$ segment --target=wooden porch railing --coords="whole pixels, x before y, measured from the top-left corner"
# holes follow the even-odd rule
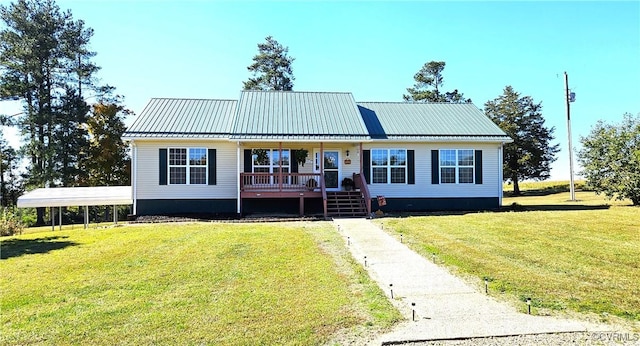
[[[320,178],[320,183],[323,201],[323,208],[324,218],[326,219],[328,216],[327,200],[327,196],[325,184],[325,180],[323,177],[321,180]]]
[[[311,191],[319,189],[323,186],[323,179],[320,179],[320,173],[240,173],[240,187],[241,191],[261,191],[284,192],[307,191]]]
[[[364,175],[363,172],[358,173],[360,174],[353,173],[353,178],[355,186],[356,189],[360,189],[360,190],[365,201],[367,211],[367,215],[371,215],[371,198],[367,183]]]

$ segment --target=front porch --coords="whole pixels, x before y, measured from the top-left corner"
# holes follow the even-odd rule
[[[363,174],[352,174],[355,185],[352,193],[345,194],[341,191],[329,191],[326,187],[326,179],[321,179],[322,173],[280,173],[240,173],[240,206],[245,199],[299,199],[299,216],[304,215],[305,207],[305,200],[316,199],[321,199],[324,218],[334,216],[362,216],[371,214],[371,199],[365,179]],[[356,199],[359,203],[354,202]]]
[[[362,143],[344,142],[332,143],[276,142],[239,143],[238,152],[239,156],[243,154],[243,159],[238,158],[242,165],[239,178],[240,214],[244,213],[243,202],[252,198],[252,205],[260,204],[256,199],[277,199],[298,199],[298,214],[305,215],[305,202],[313,201],[313,205],[317,206],[322,202],[322,212],[325,217],[333,215],[342,215],[342,211],[338,206],[347,204],[336,194],[344,189],[342,182],[346,179],[353,179],[353,190],[360,194],[349,198],[354,199],[358,197],[362,200],[362,215],[367,215],[371,213],[369,191],[362,170]],[[291,211],[291,207],[289,203],[285,209]]]

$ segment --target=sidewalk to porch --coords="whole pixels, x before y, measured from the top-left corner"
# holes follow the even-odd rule
[[[438,340],[465,339],[484,337],[595,331],[605,330],[606,326],[591,325],[585,322],[552,317],[534,316],[517,312],[513,307],[498,301],[474,288],[442,268],[422,257],[366,219],[335,219],[334,223],[348,243],[349,250],[354,258],[366,268],[372,278],[390,298],[392,284],[394,297],[391,301],[407,319],[389,333],[382,336],[372,344],[379,345]]]

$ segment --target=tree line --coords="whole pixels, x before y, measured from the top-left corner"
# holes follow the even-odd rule
[[[23,106],[21,115],[2,117],[2,125],[18,127],[24,144],[18,151],[9,147],[4,136],[0,136],[0,148],[2,152],[2,205],[15,204],[17,197],[22,191],[40,187],[110,185],[127,185],[129,180],[127,147],[120,139],[125,129],[123,119],[129,112],[122,103],[122,97],[114,94],[115,89],[99,80],[96,73],[101,69],[92,61],[96,54],[88,48],[94,31],[81,20],[74,19],[70,11],[62,11],[53,0],[19,0],[7,6],[0,6],[0,18],[4,25],[0,33],[0,100],[20,100]],[[18,161],[22,156],[27,159],[26,173],[20,175],[16,173]],[[39,207],[37,214],[37,223],[43,223],[44,209]]]

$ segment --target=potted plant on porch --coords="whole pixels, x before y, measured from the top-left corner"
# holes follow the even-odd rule
[[[355,185],[353,179],[346,177],[342,180],[341,185],[343,188],[344,186],[345,191],[350,191],[354,189]]]

